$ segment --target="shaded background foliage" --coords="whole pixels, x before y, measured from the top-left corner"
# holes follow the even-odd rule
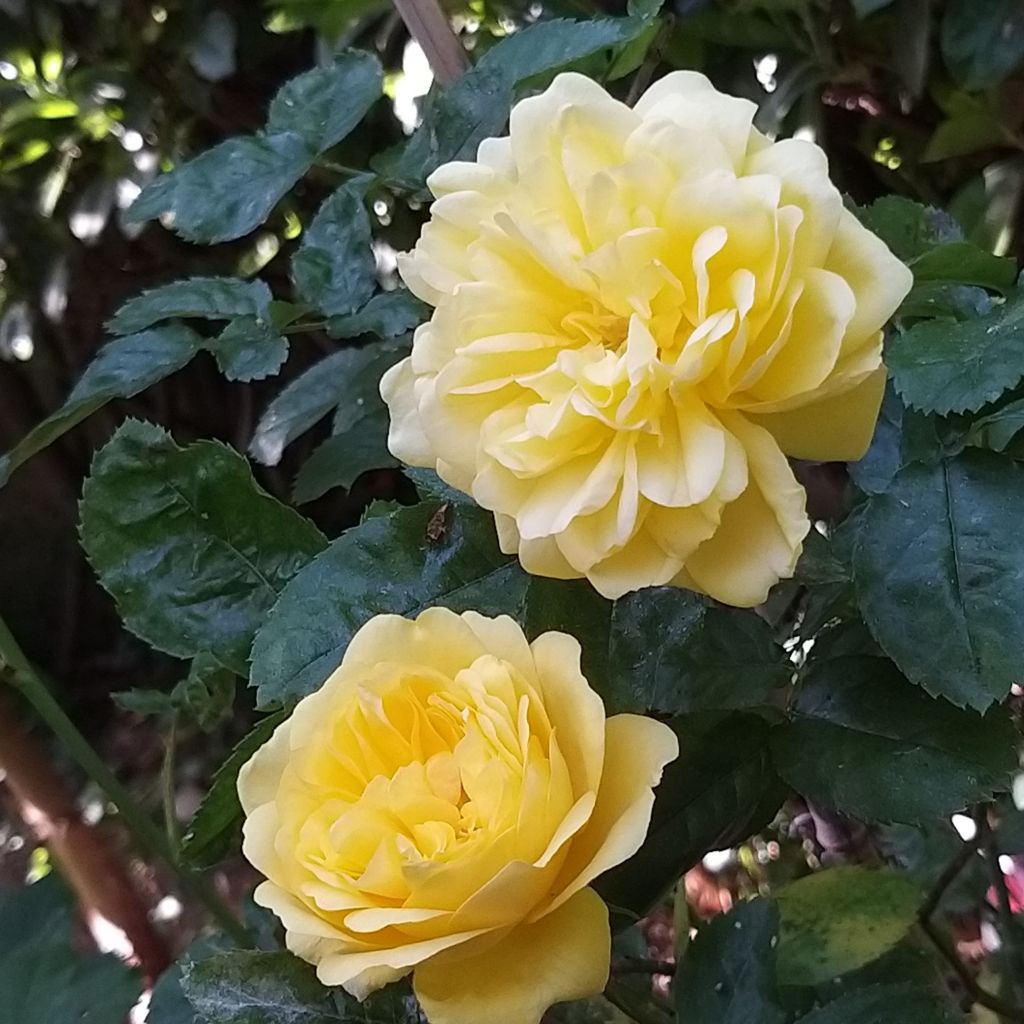
[[[994,452],[1012,451],[1023,416],[1004,403],[968,416],[1021,380],[1013,264],[1024,259],[1024,10],[1012,0],[676,0],[661,32],[624,32],[615,58],[642,81],[675,67],[700,68],[723,90],[756,100],[761,130],[814,138],[826,149],[836,183],[919,277],[909,317],[929,315],[889,350],[896,384],[869,457],[849,472],[843,464],[804,470],[815,517],[839,519],[855,498],[887,492],[838,528],[827,545],[813,537],[796,583],[778,587],[761,620],[669,591],[607,604],[580,587],[527,579],[495,546],[489,520],[429,479],[414,479],[425,501],[386,520],[377,499],[414,500],[413,484],[372,455],[340,488],[326,420],[288,442],[281,457],[251,460],[255,481],[277,499],[298,502],[319,530],[303,527],[300,553],[280,558],[281,599],[256,643],[252,679],[262,706],[292,699],[317,684],[315,665],[335,660],[343,635],[325,646],[316,619],[345,607],[406,612],[470,584],[455,600],[488,612],[515,606],[530,632],[561,625],[583,638],[589,675],[613,705],[676,715],[688,751],[670,796],[658,804],[652,841],[627,875],[609,875],[601,889],[625,921],[647,909],[667,878],[715,848],[730,851],[717,869],[695,867],[684,885],[697,914],[727,910],[735,898],[841,860],[900,864],[917,887],[934,886],[960,847],[947,815],[1002,788],[1016,735],[1009,715],[970,718],[907,683],[878,645],[927,691],[983,712],[1015,679],[1014,627],[992,638],[985,667],[923,657],[938,619],[914,636],[890,604],[887,566],[920,532],[901,509],[960,486],[1008,553],[1021,545],[1011,517],[993,515],[1007,471]],[[0,448],[7,452],[62,402],[107,337],[145,328],[145,306],[121,307],[140,291],[187,277],[262,278],[279,298],[328,289],[322,266],[299,247],[346,243],[316,211],[346,181],[346,224],[364,206],[382,284],[394,285],[393,252],[411,247],[427,210],[414,178],[436,154],[428,145],[394,158],[363,199],[350,171],[404,141],[415,110],[409,90],[418,68],[400,17],[383,0],[271,0],[267,3],[4,0],[0,13]],[[0,493],[0,612],[78,725],[147,805],[184,824],[213,780],[203,827],[186,834],[184,849],[195,864],[221,864],[216,880],[235,899],[251,879],[234,856],[233,771],[274,720],[214,772],[254,719],[253,698],[223,666],[245,667],[245,651],[214,643],[187,668],[132,635],[165,637],[161,624],[124,600],[119,548],[102,542],[133,479],[140,504],[151,498],[146,470],[185,474],[201,437],[249,449],[262,414],[281,389],[328,356],[352,384],[336,414],[345,431],[362,423],[358,405],[403,341],[380,351],[352,347],[353,324],[292,334],[280,376],[273,351],[255,369],[206,354],[133,399],[108,404],[18,469]],[[891,948],[880,968],[857,958],[858,907],[834,899],[832,932],[802,889],[739,910],[702,931],[685,962],[685,990],[704,994],[679,1009],[682,1022],[785,1020],[806,1009],[809,1024],[859,1022],[885,1011],[908,1024],[942,1019],[916,989],[873,996],[872,983],[935,978],[935,965],[902,937],[919,910],[904,881],[880,891],[854,874],[836,883],[872,908],[870,949]],[[191,246],[159,222],[133,223],[126,209],[156,177],[228,138],[259,132],[282,84],[351,45],[375,53],[385,68],[385,94],[339,145],[327,147],[256,231],[220,245]],[[223,1004],[222,990],[261,973],[277,978],[295,1013],[316,1019],[352,1019],[271,948],[273,927],[248,907],[248,922],[269,948],[247,960],[207,958],[216,943],[197,951],[184,988],[210,1022],[242,1020],[247,1007]],[[544,19],[650,14],[651,4],[473,2],[448,11],[476,63],[513,29]],[[959,939],[983,947],[978,908],[988,886],[973,867],[939,895],[962,919]],[[786,709],[790,665],[778,648],[798,618],[803,636],[816,636],[799,693]],[[383,556],[396,577],[387,595],[339,582],[338,569]],[[616,996],[640,1021],[668,1019],[643,976]],[[26,940],[33,961],[84,970],[43,926]],[[128,414],[171,427],[177,447],[155,428],[127,427],[93,467],[82,516],[77,503],[95,453]],[[21,878],[29,849],[14,816],[4,826],[3,872]],[[616,953],[643,959],[688,929],[656,917],[644,943]],[[163,1020],[192,1018],[175,975],[154,996]],[[33,914],[69,928],[67,902],[50,879]],[[1024,828],[1006,800],[997,855],[1024,852]],[[365,514],[359,538],[336,543],[285,588],[292,571]],[[237,488],[252,487],[240,460],[207,444]],[[399,995],[367,1012],[366,1020],[400,1021],[408,1010]],[[169,886],[152,863],[132,868],[155,898]],[[825,810],[836,805],[852,815],[905,824],[876,826],[868,844],[861,825]],[[81,538],[133,631],[129,633],[82,555]],[[789,801],[775,831],[744,842],[772,819],[789,786],[807,799]],[[930,340],[945,358],[924,372],[914,345]],[[169,928],[176,953],[197,926],[187,915]],[[879,734],[888,720],[916,723],[915,737]],[[848,784],[833,770],[839,753],[860,769]],[[933,213],[879,197],[892,194],[949,211]],[[0,906],[0,923],[24,913],[15,896]],[[998,595],[1011,616],[1024,614],[1015,591]],[[110,1020],[123,1013],[123,992],[113,985]],[[936,459],[977,447],[948,471]],[[994,322],[996,317],[1001,348],[980,348]],[[190,353],[205,341],[187,331],[177,339]],[[444,555],[424,565],[423,535]],[[101,818],[104,803],[87,787],[83,800]],[[629,76],[609,84],[620,96],[637,87]],[[872,527],[853,555],[858,517]],[[993,840],[980,813],[978,844]],[[982,288],[1012,297],[997,307]],[[943,538],[926,537],[939,560]]]
[[[103,323],[126,296],[184,275],[259,272],[279,291],[286,290],[293,236],[339,179],[326,168],[314,169],[255,237],[199,250],[157,226],[127,225],[123,210],[160,167],[261,125],[270,98],[282,82],[348,42],[370,47],[399,75],[407,36],[395,12],[382,2],[266,3],[59,2],[8,3],[0,18],[0,171],[0,298],[0,448],[7,449],[62,400],[103,339]],[[720,88],[758,100],[763,130],[811,132],[828,154],[836,184],[860,204],[893,191],[949,209],[969,238],[1002,253],[1021,255],[1024,83],[1016,74],[1024,48],[1024,17],[1014,2],[988,5],[980,17],[967,0],[942,4],[916,0],[842,2],[682,0],[663,50],[665,66],[701,68]],[[125,410],[103,410],[21,470],[0,499],[0,608],[40,662],[66,683],[88,714],[106,715],[106,693],[121,681],[172,671],[122,635],[108,603],[90,579],[76,542],[74,502],[90,458]],[[131,402],[127,411],[174,425],[179,440],[217,436],[245,450],[258,414],[278,382],[233,387],[204,359]],[[384,101],[334,155],[337,163],[364,166],[367,155],[403,138],[401,126]],[[462,12],[463,35],[478,54],[512,22],[535,19],[529,4],[476,4]],[[400,251],[414,240],[423,213],[389,201],[385,225],[376,220],[374,235]],[[261,484],[283,497],[297,468],[321,438],[314,433],[290,450],[279,467],[257,469]],[[315,334],[293,345],[284,380],[294,376],[334,345]],[[330,525],[339,526],[357,514],[362,494],[350,502],[336,493],[313,507]],[[544,15],[625,14],[616,4],[551,3]]]

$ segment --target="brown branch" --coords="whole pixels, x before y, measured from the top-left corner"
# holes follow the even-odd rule
[[[411,35],[421,47],[438,82],[445,87],[451,84],[469,67],[469,61],[460,41],[452,29],[447,17],[437,0],[394,0],[394,6],[404,21]]]
[[[86,916],[97,914],[122,930],[132,946],[133,958],[142,969],[150,985],[166,968],[172,960],[163,940],[153,929],[144,906],[124,864],[98,831],[83,822],[65,783],[33,738],[16,722],[11,704],[0,694],[0,771],[22,819],[40,843],[46,845],[78,899]]]
[[[931,919],[919,918],[918,924],[955,973],[963,985],[972,1001],[991,1010],[1007,1020],[1024,1022],[1024,1009],[1003,1000],[982,988],[955,949],[942,934]]]
[[[986,812],[982,808],[975,817],[978,828],[978,836],[985,854],[990,877],[997,899],[997,915],[1004,953],[1004,965],[1009,976],[1010,989],[1017,999],[1021,999],[1024,986],[1024,955],[1017,940],[1012,907],[1005,877],[1000,864],[996,835],[988,826]]]
[[[1006,1020],[1024,1022],[1024,1009],[1001,999],[982,987],[954,948],[934,922],[933,917],[945,892],[988,840],[991,832],[984,811],[974,814],[978,832],[971,841],[965,842],[935,882],[918,911],[918,925],[960,980],[972,1001],[991,1010]]]

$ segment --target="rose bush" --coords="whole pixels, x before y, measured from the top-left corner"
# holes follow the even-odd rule
[[[432,1024],[473,1024],[490,1019],[516,1024],[535,1024],[550,1003],[600,993],[608,977],[610,937],[606,906],[588,884],[602,872],[631,856],[645,839],[660,770],[679,753],[674,732],[652,719],[626,713],[605,719],[603,704],[580,671],[580,645],[565,633],[547,632],[530,644],[515,621],[433,608],[412,621],[393,615],[376,616],[354,636],[341,664],[319,691],[306,697],[241,771],[237,787],[246,816],[244,854],[269,879],[256,890],[256,900],[282,918],[289,950],[317,965],[319,979],[361,997],[415,970],[415,991]]]
[[[528,572],[560,578],[586,577],[608,598],[649,585],[678,584],[741,607],[758,604],[775,582],[792,574],[808,526],[804,493],[785,459],[857,460],[870,442],[884,386],[881,329],[913,284],[910,271],[844,207],[819,147],[798,139],[772,143],[752,126],[755,104],[717,92],[700,73],[675,72],[655,83],[631,109],[582,76],[563,73],[543,94],[521,101],[512,111],[508,137],[484,140],[474,162],[449,162],[427,181],[437,199],[416,248],[399,263],[407,286],[436,311],[416,333],[412,354],[383,377],[382,392],[391,409],[390,450],[409,464],[429,467],[494,513],[503,550],[517,553]]]

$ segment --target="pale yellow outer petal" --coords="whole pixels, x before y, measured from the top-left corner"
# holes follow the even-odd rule
[[[760,415],[750,414],[749,419],[769,431],[785,453],[791,457],[817,461],[854,461],[864,456],[873,436],[887,376],[884,366],[880,367],[851,389],[842,394],[828,396],[818,402],[784,412]]]
[[[898,307],[913,285],[913,275],[910,269],[893,255],[884,242],[862,225],[853,214],[844,209],[838,223],[835,239],[824,267],[844,277],[856,296],[856,310],[847,330],[848,348],[855,348],[864,340],[882,328]]]
[[[636,103],[634,110],[644,120],[667,120],[696,131],[705,131],[718,137],[722,141],[736,169],[743,165],[753,131],[752,122],[757,109],[755,103],[719,92],[704,75],[693,71],[674,71],[655,82]]]
[[[388,443],[389,449],[395,457],[410,465],[423,466],[433,466],[436,460],[421,421],[415,391],[416,376],[413,370],[411,357],[407,357],[387,370],[380,380],[380,394],[389,408],[390,420]]]
[[[660,780],[664,766],[679,755],[678,738],[669,727],[650,718],[628,714],[619,714],[606,721],[605,754],[598,800],[589,822],[574,839],[555,890],[558,894],[544,913],[558,908],[602,873],[631,857],[641,846],[648,830],[654,799],[653,788]]]
[[[268,741],[243,765],[238,774],[237,787],[240,803],[243,811],[247,816],[258,807],[275,799],[281,775],[290,758],[290,743],[291,721],[287,719],[276,728]]]
[[[358,630],[350,642],[336,677],[357,679],[361,669],[385,663],[396,662],[426,666],[452,677],[480,656],[488,652],[481,638],[461,615],[447,608],[433,606],[423,611],[414,620],[392,614],[374,616]]]
[[[584,888],[556,911],[535,922],[514,927],[504,938],[476,954],[457,959],[444,957],[418,965],[414,974],[414,990],[431,1024],[537,1024],[548,1007],[554,1003],[599,994],[607,983],[611,946],[607,907],[592,889]],[[458,952],[470,952],[471,944]]]
[[[555,729],[556,740],[566,760],[576,797],[597,790],[601,780],[605,755],[605,711],[601,698],[588,683],[581,670],[581,646],[577,639],[561,632],[548,632],[538,637],[530,645],[546,709]]]

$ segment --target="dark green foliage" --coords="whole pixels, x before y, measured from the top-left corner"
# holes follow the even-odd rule
[[[229,139],[166,174],[145,189],[130,211],[135,220],[147,220],[169,213],[173,230],[189,241],[211,244],[244,236],[264,222],[276,205],[306,172],[316,157],[348,135],[381,94],[381,67],[375,58],[365,52],[348,51],[323,68],[315,69],[287,83],[271,103],[266,132]]]
[[[189,863],[202,867],[213,865],[230,855],[237,847],[240,840],[242,812],[237,793],[237,780],[240,769],[267,740],[285,717],[283,713],[275,713],[264,718],[239,742],[218,770],[206,794],[192,819],[182,840],[181,855]]]
[[[306,302],[330,316],[352,314],[369,300],[375,288],[375,267],[370,247],[371,230],[363,199],[363,190],[355,184],[350,184],[338,190],[324,202],[303,238],[303,242],[292,263],[292,270],[298,292]]]
[[[255,640],[251,678],[261,704],[288,701],[314,691],[338,665],[352,635],[372,615],[386,612],[411,616],[431,605],[443,605],[458,611],[473,609],[483,612],[503,610],[509,598],[508,584],[520,572],[510,557],[499,552],[491,515],[468,506],[426,501],[417,506],[363,522],[338,538],[285,588]]]
[[[735,714],[726,717],[707,715],[688,716],[672,721],[680,740],[680,757],[666,767],[662,782],[657,790],[651,825],[646,842],[635,856],[600,878],[595,886],[610,905],[642,916],[683,872],[696,864],[708,850],[725,848],[769,824],[782,802],[784,791],[771,766],[768,749],[769,729],[765,722],[751,715]]]
[[[886,492],[872,498],[862,518],[854,563],[859,599],[865,620],[878,642],[912,682],[961,706],[983,710],[1006,696],[1019,673],[1019,653],[1024,643],[1024,591],[1018,581],[1024,555],[1024,536],[1019,528],[1019,503],[1024,491],[1024,469],[1015,461],[989,453],[973,450],[933,465],[914,464],[900,471]]]
[[[702,929],[690,948],[675,981],[675,995],[678,1024],[781,1024],[787,1017],[778,1000],[776,976],[776,963],[779,934],[779,915],[776,905],[766,898],[739,905],[731,912],[715,919]]]
[[[930,320],[917,324],[893,340],[887,357],[897,391],[907,404],[926,412],[945,413],[977,410],[1020,382],[1024,374],[1024,294],[1015,291],[1009,295],[1005,303],[978,317],[962,323],[951,323],[944,320]]]
[[[139,997],[142,979],[114,956],[78,952],[74,945],[74,907],[73,898],[57,877],[50,876],[14,893],[0,892],[0,993],[0,1023],[5,1024],[119,1024]]]
[[[183,450],[159,427],[129,420],[97,455],[81,501],[82,544],[103,585],[115,598],[127,626],[153,646],[182,658],[206,652],[244,676],[252,637],[286,582],[326,544],[316,527],[257,488],[245,460],[219,442],[199,442]]]
[[[416,1014],[401,991],[393,987],[360,1003],[339,989],[327,990],[317,982],[313,968],[285,952],[237,952],[213,954],[186,966],[181,982],[184,993],[207,1024],[416,1024]]]
[[[915,822],[945,816],[1006,787],[1014,762],[1014,732],[1003,712],[995,710],[983,718],[915,688],[886,659],[848,656],[815,662],[798,692],[791,721],[776,730],[771,743],[776,767],[789,784],[808,798],[868,820]],[[904,784],[908,777],[915,779],[913,786]]]

